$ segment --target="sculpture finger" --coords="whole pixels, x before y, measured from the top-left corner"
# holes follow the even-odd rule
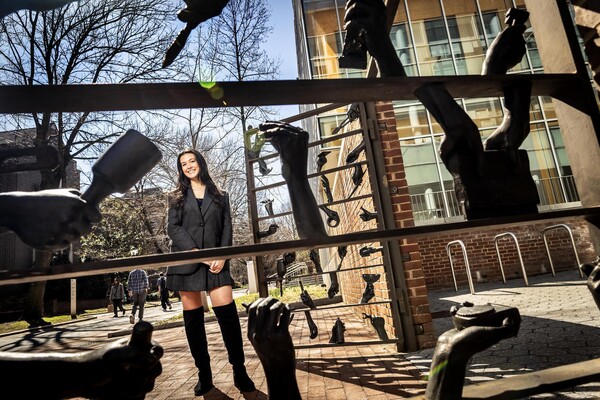
[[[284,306],[280,301],[278,301],[271,305],[269,309],[268,320],[267,318],[266,327],[268,331],[268,335],[270,338],[275,331],[278,325],[280,315]]]
[[[289,332],[288,328],[293,319],[294,315],[292,314],[290,309],[288,305],[284,303],[281,303],[282,307],[280,308],[280,312],[279,323],[277,328],[279,332],[280,332],[284,331],[289,333]]]
[[[268,322],[270,315],[269,311],[272,304],[278,301],[277,300],[269,296],[262,301],[257,307],[256,321],[255,323],[254,340],[264,340],[268,335],[268,331],[269,327]]]

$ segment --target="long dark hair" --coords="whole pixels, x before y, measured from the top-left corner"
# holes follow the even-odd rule
[[[171,199],[170,204],[178,209],[183,205],[188,189],[191,189],[191,180],[185,175],[181,166],[180,159],[184,154],[193,154],[197,161],[200,169],[199,176],[200,179],[206,186],[207,191],[212,195],[219,204],[222,204],[223,194],[218,188],[210,176],[205,158],[196,149],[188,148],[179,153],[177,157],[177,163],[178,179],[176,188],[171,193]]]

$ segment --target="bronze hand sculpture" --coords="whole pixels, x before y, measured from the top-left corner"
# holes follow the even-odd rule
[[[161,67],[163,68],[169,67],[176,58],[184,47],[191,32],[201,23],[213,17],[220,15],[223,9],[230,0],[184,0],[186,7],[178,12],[177,16],[179,20],[187,24],[180,32],[167,51]]]
[[[282,175],[287,184],[291,202],[294,219],[300,239],[328,236],[322,221],[318,205],[308,181],[307,165],[308,153],[308,132],[286,123],[274,121],[267,121],[259,126],[259,130],[264,136],[265,140],[270,142],[279,153],[282,167]]]

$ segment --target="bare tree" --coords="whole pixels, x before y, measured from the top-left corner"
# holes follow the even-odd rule
[[[121,83],[160,79],[174,74],[160,69],[160,61],[173,33],[166,21],[174,18],[175,12],[170,3],[163,0],[108,0],[100,1],[82,0],[59,9],[45,12],[20,12],[4,18],[0,23],[0,84],[41,85],[57,85],[87,83]],[[16,115],[3,121],[6,126],[17,128],[35,125],[36,129],[35,145],[43,145],[52,142],[58,147],[60,166],[57,170],[42,172],[41,189],[70,186],[65,173],[65,166],[72,160],[94,156],[123,132],[122,126],[126,117],[117,114],[97,113],[60,113],[36,113],[29,115]],[[45,281],[31,286],[23,317],[32,325],[43,323],[42,316]],[[51,253],[37,252],[35,267],[45,267],[49,265]],[[52,124],[56,125],[57,130],[49,130]]]
[[[199,50],[201,59],[208,63],[215,72],[219,80],[247,81],[275,79],[279,74],[280,61],[269,57],[266,51],[263,47],[269,34],[273,31],[269,23],[271,13],[267,0],[231,0],[220,15],[208,21],[207,29],[199,31],[199,43],[206,43]],[[262,123],[271,112],[268,107],[241,107],[237,108],[229,108],[228,112],[233,112],[234,117],[241,125],[242,132],[246,131],[250,122],[253,118]]]

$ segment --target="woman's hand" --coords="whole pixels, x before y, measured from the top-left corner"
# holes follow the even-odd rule
[[[223,269],[225,264],[225,260],[212,260],[205,263],[210,266],[209,267],[209,271],[212,273],[216,274],[220,273]]]

